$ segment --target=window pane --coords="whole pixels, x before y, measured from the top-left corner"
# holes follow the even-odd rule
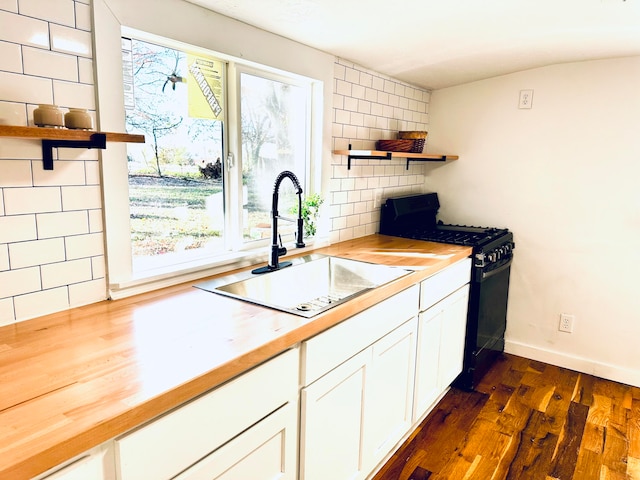
[[[133,39],[123,39],[124,80],[127,132],[146,135],[146,144],[128,144],[128,160],[131,233],[134,271],[184,262],[195,256],[212,255],[224,249],[224,183],[222,163],[223,155],[223,85],[224,65],[217,60]]]
[[[242,168],[244,192],[243,238],[247,241],[270,238],[270,213],[274,182],[278,174],[284,170],[290,170],[297,176],[303,188],[305,184],[307,157],[308,100],[309,96],[308,88],[242,72],[240,79],[241,91],[241,116]],[[297,197],[290,179],[284,179],[280,190],[278,211],[280,215],[291,216],[290,210],[296,203]],[[283,223],[279,230],[284,240],[289,242],[292,238],[289,233],[295,232],[295,224]]]

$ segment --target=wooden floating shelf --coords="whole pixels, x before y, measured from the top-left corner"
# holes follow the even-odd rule
[[[91,130],[78,130],[62,128],[19,126],[0,125],[0,136],[18,138],[26,138],[62,140],[79,140],[83,141],[90,140],[92,135],[98,133],[106,134],[106,142],[144,143],[145,139],[144,135],[108,132],[99,132]]]
[[[0,125],[0,137],[24,138],[38,139],[42,140],[43,169],[48,170],[53,170],[53,148],[93,148],[102,149],[106,148],[106,142],[144,143],[145,139],[144,135],[109,132],[99,132],[91,130],[81,130],[61,128],[36,127],[24,126],[14,126]]]
[[[441,162],[460,159],[458,155],[453,155],[438,154],[426,153],[395,152],[371,150],[334,150],[332,154],[345,155],[348,157],[348,169],[350,169],[352,159],[380,159],[403,158],[407,158],[407,170],[409,167],[409,163],[412,161],[437,161]]]

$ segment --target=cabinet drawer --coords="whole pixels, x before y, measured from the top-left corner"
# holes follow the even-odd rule
[[[116,457],[121,480],[160,479],[171,478],[289,401],[296,400],[299,359],[297,349],[292,349],[244,374],[228,383],[181,406],[159,418],[115,440]]]
[[[301,353],[302,359],[301,383],[307,386],[329,371],[364,349],[409,319],[416,315],[418,307],[419,293],[419,287],[416,285],[405,290],[358,314],[303,343]]]
[[[296,404],[289,403],[270,415],[199,462],[178,476],[173,480],[233,480],[240,479],[263,480],[295,480],[297,471],[296,447],[297,433],[297,413]]]
[[[471,258],[467,258],[454,264],[426,279],[421,282],[420,289],[420,311],[424,311],[439,301],[465,284],[469,283],[471,275]]]

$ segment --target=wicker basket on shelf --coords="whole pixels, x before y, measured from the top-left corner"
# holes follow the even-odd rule
[[[402,131],[398,132],[398,139],[410,139],[414,142],[412,147],[410,151],[412,153],[422,153],[424,148],[425,143],[428,132],[424,131]]]
[[[401,139],[397,140],[378,140],[376,144],[376,148],[381,151],[402,152],[411,152],[414,147],[414,140],[406,139]]]

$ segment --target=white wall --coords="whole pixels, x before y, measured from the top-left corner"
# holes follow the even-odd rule
[[[514,233],[516,245],[508,310],[507,351],[640,387],[640,295],[638,291],[640,263],[640,57],[550,66],[432,92],[430,142],[435,149],[460,155],[460,161],[432,170],[426,184],[441,197],[441,217],[450,222],[509,227]],[[576,315],[573,334],[557,331],[560,312]],[[533,109],[517,109],[519,90],[534,89]]]

